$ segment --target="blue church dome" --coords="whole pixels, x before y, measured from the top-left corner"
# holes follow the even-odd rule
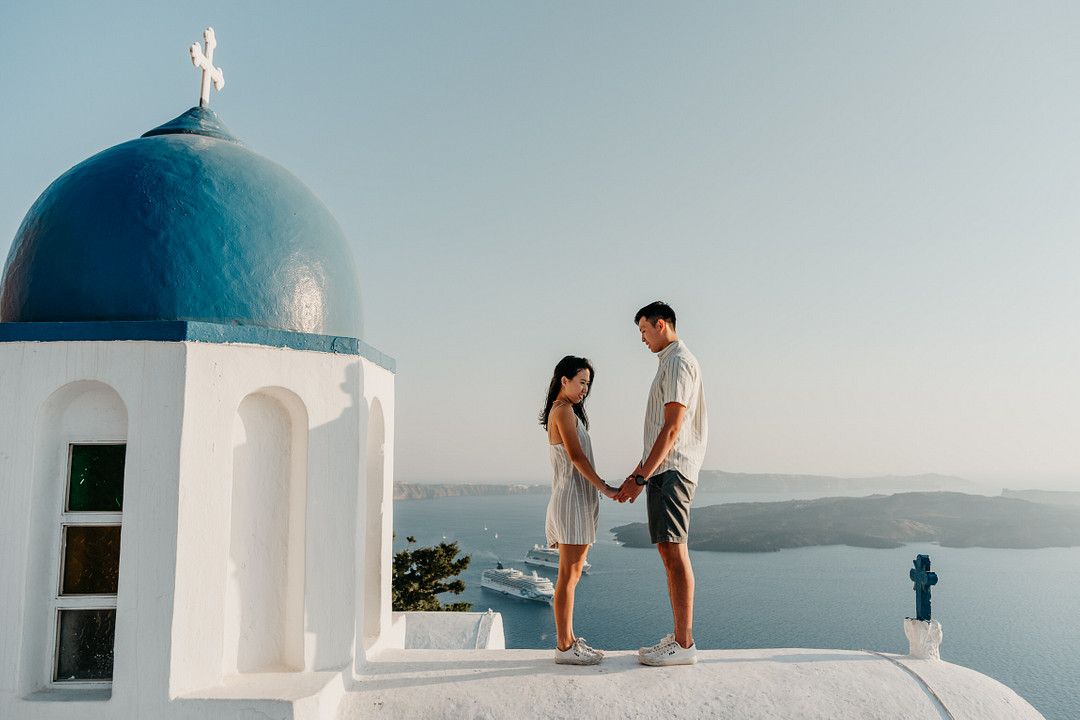
[[[73,167],[50,185],[30,209],[16,235],[5,266],[0,291],[0,322],[111,321],[185,320],[357,338],[363,337],[362,306],[357,268],[339,224],[319,198],[292,173],[237,141],[211,109],[198,107],[132,141],[108,149]]]

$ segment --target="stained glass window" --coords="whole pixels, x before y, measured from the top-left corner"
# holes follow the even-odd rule
[[[63,570],[60,595],[117,594],[121,528],[117,525],[89,525],[85,526],[69,526],[64,529]]]
[[[59,588],[54,606],[56,615],[54,682],[67,682],[108,681],[112,679],[117,594],[120,559],[121,521],[126,446],[122,444],[70,444],[65,500],[59,528],[61,536]],[[88,600],[98,607],[87,608]]]
[[[108,680],[112,677],[116,609],[63,609],[59,611],[57,654],[55,681]]]
[[[68,496],[66,510],[70,512],[122,512],[124,464],[126,446],[121,444],[87,444],[83,445],[71,444],[70,449],[70,468]]]

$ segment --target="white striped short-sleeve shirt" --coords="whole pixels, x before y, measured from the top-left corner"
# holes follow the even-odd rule
[[[658,353],[659,367],[651,387],[647,405],[644,429],[644,451],[642,462],[648,457],[664,425],[664,410],[667,403],[676,402],[687,408],[682,425],[672,449],[654,474],[658,474],[670,470],[677,470],[691,483],[696,485],[705,454],[708,436],[708,421],[700,367],[696,358],[680,341],[674,341]]]

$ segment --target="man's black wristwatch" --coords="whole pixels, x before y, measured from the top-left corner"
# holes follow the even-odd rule
[[[634,474],[632,477],[638,486],[643,486],[647,484],[647,479],[643,475],[639,474]]]

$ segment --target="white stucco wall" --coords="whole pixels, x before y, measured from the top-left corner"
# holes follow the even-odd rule
[[[456,650],[505,650],[505,639],[501,614],[489,609],[485,612],[394,612],[394,619],[405,625],[404,649]]]
[[[250,685],[252,699],[260,698],[254,670],[305,676],[315,688],[363,663],[365,649],[376,652],[392,634],[389,603],[394,374],[359,356],[229,344],[131,342],[0,342],[0,484],[5,500],[0,521],[0,575],[7,585],[0,597],[0,718],[214,717],[225,708],[222,687]],[[127,448],[113,683],[79,688],[51,685],[53,616],[42,600],[56,591],[57,513],[63,488],[68,441],[126,441]],[[262,688],[268,702],[290,692],[283,682]],[[285,717],[290,704],[270,702],[263,710]]]
[[[2,343],[0,351],[0,445],[0,492],[4,496],[0,551],[0,576],[5,578],[5,592],[0,595],[0,717],[52,717],[95,718],[137,713],[136,683],[64,687],[63,698],[86,698],[86,702],[49,703],[54,622],[49,601],[58,584],[59,515],[64,495],[67,443],[75,441],[126,441],[127,448],[114,666],[115,676],[146,678],[144,689],[165,691],[168,666],[168,631],[170,620],[174,534],[176,471],[180,440],[177,429],[183,409],[182,378],[183,354],[174,347],[143,344],[82,343],[65,348],[53,343]]]

